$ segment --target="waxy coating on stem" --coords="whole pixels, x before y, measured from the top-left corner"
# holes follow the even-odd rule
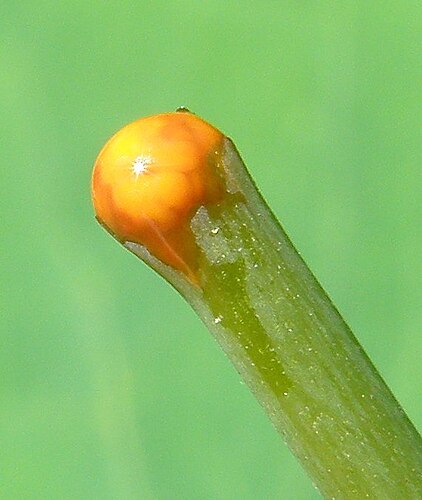
[[[200,206],[218,202],[224,196],[225,188],[216,168],[221,154],[224,136],[221,132],[203,120],[189,112],[184,111],[156,115],[140,119],[123,127],[104,146],[96,160],[92,177],[92,198],[97,219],[121,242],[133,242],[142,245],[155,257],[164,263],[184,273],[190,281],[197,283],[197,247],[190,229],[190,220]]]

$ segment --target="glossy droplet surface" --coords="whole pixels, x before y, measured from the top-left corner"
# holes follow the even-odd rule
[[[96,159],[92,179],[92,196],[96,217],[121,241],[131,241],[145,246],[149,252],[163,262],[186,274],[191,280],[195,281],[197,248],[189,226],[190,220],[200,206],[217,202],[225,192],[223,183],[216,169],[220,156],[224,137],[222,133],[203,120],[188,112],[162,114],[140,119],[124,127],[107,142]]]

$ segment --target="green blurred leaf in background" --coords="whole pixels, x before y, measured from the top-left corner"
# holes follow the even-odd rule
[[[329,293],[413,421],[420,426],[422,404],[418,396],[422,339],[420,194],[421,138],[421,73],[419,40],[422,27],[422,4],[413,1],[351,2],[224,1],[58,2],[4,2],[0,7],[0,138],[2,235],[0,349],[0,497],[7,499],[82,498],[139,499],[304,499],[319,498],[309,481],[204,327],[174,291],[108,239],[94,222],[89,193],[91,166],[101,145],[118,128],[136,118],[186,105],[234,138],[258,185],[298,248]]]

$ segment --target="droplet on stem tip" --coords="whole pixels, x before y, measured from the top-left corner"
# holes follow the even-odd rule
[[[164,263],[181,272],[192,282],[197,283],[197,257],[198,249],[190,228],[190,221],[200,206],[218,202],[223,197],[225,190],[224,183],[217,171],[217,165],[221,156],[224,136],[219,130],[188,111],[160,114],[140,119],[123,127],[104,146],[96,159],[92,177],[92,198],[97,219],[121,242],[129,241],[142,245],[155,257]]]

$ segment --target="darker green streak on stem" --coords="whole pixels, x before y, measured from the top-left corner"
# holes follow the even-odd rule
[[[285,393],[292,384],[285,372],[280,358],[276,352],[276,345],[266,331],[248,300],[245,288],[246,269],[244,262],[232,265],[209,266],[209,270],[214,279],[210,282],[204,281],[204,295],[210,307],[211,312],[214,316],[214,323],[221,323],[221,326],[235,335],[234,340],[241,350],[244,358],[248,360],[248,365],[256,371],[256,375],[261,384],[265,384],[278,397]],[[237,286],[233,287],[234,281]]]
[[[124,245],[144,260],[174,285],[194,308],[221,345],[323,495],[329,498],[368,498],[403,499],[420,498],[422,489],[421,476],[422,449],[420,437],[340,315],[297,252],[255,188],[233,144],[228,139],[219,168],[227,186],[228,194],[224,202],[212,207],[201,207],[192,219],[191,227],[200,251],[200,288],[191,284],[181,275],[159,262],[140,246],[129,242]]]

